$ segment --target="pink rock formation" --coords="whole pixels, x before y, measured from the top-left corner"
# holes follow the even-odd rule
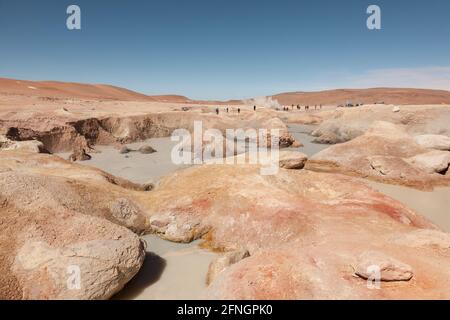
[[[425,219],[398,202],[375,191],[360,182],[344,176],[300,170],[296,171],[281,169],[276,176],[260,176],[258,166],[244,165],[205,165],[179,171],[163,179],[158,187],[147,196],[146,205],[150,218],[150,229],[168,240],[187,241],[203,237],[205,246],[227,252],[248,250],[251,256],[230,266],[220,273],[204,295],[209,298],[226,299],[333,299],[442,298],[449,297],[450,279],[450,257],[442,254],[442,250],[427,244],[422,247],[406,245],[400,239],[415,237],[415,233],[423,228],[433,230],[434,226]],[[353,267],[363,253],[369,251],[375,251],[410,266],[414,272],[414,280],[382,286],[382,290],[370,290],[367,286],[367,281],[355,275]]]

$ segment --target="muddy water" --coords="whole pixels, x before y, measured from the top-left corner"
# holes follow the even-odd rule
[[[145,183],[155,181],[176,170],[185,166],[172,164],[171,153],[172,149],[177,143],[171,141],[170,137],[166,138],[155,138],[149,139],[144,142],[131,143],[127,145],[130,149],[135,150],[139,149],[142,145],[151,145],[157,152],[150,154],[142,154],[139,152],[131,152],[127,154],[120,154],[118,149],[111,146],[96,146],[95,148],[98,153],[90,153],[93,159],[79,163],[99,168],[109,173],[137,183]],[[69,157],[69,153],[57,154],[66,159]]]
[[[199,299],[203,290],[206,286],[206,275],[210,263],[218,254],[199,248],[198,241],[187,244],[175,243],[161,239],[154,235],[147,235],[142,237],[147,243],[146,258],[143,266],[139,272],[114,299],[156,300],[167,299],[184,299],[188,300]],[[120,154],[118,149],[110,146],[96,146],[97,153],[91,153],[92,160],[79,163],[96,167],[114,175],[124,178],[137,183],[156,182],[162,177],[176,170],[183,168],[183,166],[173,164],[170,157],[172,149],[175,144],[168,138],[152,138],[143,142],[128,144],[129,149],[137,149],[143,145],[149,145],[158,151],[152,154],[142,154],[138,152],[133,152],[126,154]],[[67,159],[70,153],[57,154]]]
[[[366,183],[375,189],[399,201],[428,219],[445,231],[450,232],[450,188],[436,188],[430,192],[422,191],[402,186],[392,185],[363,180]],[[299,125],[293,124],[288,126],[290,131],[297,140],[304,144],[304,147],[297,149],[309,156],[311,156],[329,146],[325,145],[312,143],[313,138],[309,133],[316,128],[310,125]]]
[[[193,242],[189,244],[178,244],[163,240],[154,235],[147,235],[142,237],[147,243],[147,255],[143,266],[135,278],[130,282],[126,286],[114,299],[150,300],[171,299],[193,300],[201,298],[202,291],[206,288],[206,276],[210,262],[216,257],[215,253],[199,248],[198,241]]]
[[[117,299],[199,299],[206,286],[205,281],[209,264],[217,255],[199,247],[198,242],[187,244],[178,244],[163,240],[153,235],[147,235],[142,238],[148,243],[146,259],[142,268],[135,278],[114,298]],[[82,163],[99,168],[110,173],[138,183],[158,180],[162,177],[183,167],[172,164],[170,154],[174,143],[168,138],[150,139],[143,143],[129,144],[130,148],[137,149],[144,144],[149,144],[159,152],[146,155],[135,152],[124,155],[114,148],[109,146],[98,146],[97,149],[102,153],[92,153],[92,160]],[[400,201],[426,217],[446,231],[450,232],[450,188],[438,188],[431,192],[425,192],[399,186],[388,185],[364,180],[369,185],[391,197]],[[305,145],[297,150],[311,156],[329,146],[312,143],[313,137],[308,134],[316,127],[305,125],[289,125],[289,130],[297,140]],[[66,159],[70,154],[61,154]]]
[[[310,157],[319,152],[329,147],[329,145],[323,144],[318,144],[311,142],[316,138],[310,135],[310,134],[317,126],[312,125],[290,124],[289,123],[288,128],[289,132],[293,135],[295,139],[303,144],[305,146],[298,148],[293,149],[302,152]]]
[[[369,181],[364,181],[375,189],[401,202],[428,219],[447,232],[450,232],[450,188],[436,188],[430,192],[417,190],[402,186],[392,185]]]

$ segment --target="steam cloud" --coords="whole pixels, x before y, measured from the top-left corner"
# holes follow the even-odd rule
[[[268,108],[274,108],[272,109],[280,108],[281,106],[278,101],[273,99],[270,97],[256,97],[258,98],[254,98],[246,100],[245,103],[249,105],[253,105],[260,106]]]

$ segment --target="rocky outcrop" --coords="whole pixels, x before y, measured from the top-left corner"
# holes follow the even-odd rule
[[[326,144],[334,144],[338,143],[343,142],[335,133],[330,132],[330,133],[321,134],[320,136],[312,140],[313,143]],[[312,135],[318,134],[314,132],[313,131]]]
[[[289,169],[303,169],[308,159],[307,155],[304,154],[300,152],[290,151],[282,151],[281,153],[280,151],[279,162],[279,166],[280,168]]]
[[[413,276],[413,271],[411,267],[391,257],[379,252],[372,252],[368,251],[361,254],[358,258],[356,265],[354,266],[355,274],[365,279],[369,279],[381,281],[409,281]]]
[[[398,125],[403,125],[408,133],[414,136],[419,135],[441,135],[450,136],[450,106],[429,106],[425,105],[415,106],[402,106],[401,111],[395,112],[397,109],[391,105],[365,105],[365,106],[354,108],[340,108],[336,110],[332,116],[325,119],[313,133],[314,136],[329,143],[339,143],[348,141],[364,134],[376,121],[386,121]]]
[[[386,122],[375,122],[365,134],[350,141],[332,146],[314,155],[306,165],[308,169],[319,171],[338,172],[366,177],[385,182],[402,184],[424,189],[428,189],[435,185],[445,185],[450,184],[450,180],[444,175],[449,165],[450,152],[437,150],[431,151],[419,145],[408,133],[405,127]]]
[[[212,282],[205,293],[205,297],[216,299],[378,299],[419,298],[444,298],[443,294],[450,286],[450,278],[450,265],[450,256],[442,254],[442,249],[431,247],[425,249],[396,242],[391,239],[423,229],[436,229],[428,221],[398,202],[375,191],[358,181],[346,176],[300,170],[280,170],[274,175],[261,175],[259,165],[217,165],[208,164],[178,171],[162,179],[157,187],[147,195],[146,206],[150,219],[150,229],[167,239],[175,241],[189,241],[203,237],[203,246],[226,252],[238,251],[245,247],[251,256],[224,268]],[[401,287],[382,286],[381,290],[371,290],[366,287],[366,280],[355,276],[354,266],[361,252],[378,252],[411,267],[415,281],[405,281]]]
[[[426,153],[420,154],[416,156],[409,158],[406,160],[415,166],[421,168],[428,173],[432,174],[435,173],[443,174],[445,175],[449,167],[450,161],[450,152],[444,151],[433,150]]]
[[[79,149],[74,150],[74,152],[70,155],[68,160],[69,160],[73,162],[78,161],[86,161],[91,159],[91,156],[87,153],[85,149],[81,148],[77,148]]]
[[[419,135],[414,137],[416,143],[425,148],[432,149],[448,151],[450,151],[450,137],[441,135]]]
[[[107,299],[120,290],[137,272],[142,265],[145,254],[144,249],[138,237],[132,231],[141,232],[147,228],[147,221],[139,203],[142,187],[109,175],[99,170],[70,163],[55,156],[11,151],[2,151],[0,169],[0,298],[8,299]]]
[[[6,150],[4,151],[13,150],[24,152],[37,153],[39,153],[46,151],[42,142],[36,140],[20,141],[14,141],[9,139],[5,136],[0,135],[0,150]]]
[[[21,299],[73,299],[80,300],[107,299],[120,290],[139,270],[144,260],[145,253],[138,237],[126,230],[114,230],[115,226],[105,221],[95,221],[101,219],[85,219],[85,221],[81,217],[70,220],[80,228],[85,222],[98,229],[104,228],[108,234],[92,240],[81,240],[81,234],[58,234],[51,244],[33,234],[37,239],[26,239],[31,235],[21,235],[24,239],[22,246],[18,248],[11,270],[16,278],[21,292]]]
[[[145,140],[149,138],[170,136],[175,129],[184,129],[193,132],[195,122],[201,122],[203,131],[213,128],[219,130],[225,137],[227,129],[264,129],[269,130],[266,144],[271,146],[271,129],[278,129],[280,134],[279,139],[280,147],[289,147],[296,141],[289,132],[286,125],[277,117],[276,113],[269,110],[263,110],[255,114],[243,114],[238,118],[226,115],[217,116],[209,113],[187,112],[172,112],[122,115],[124,116],[110,115],[102,115],[95,118],[85,116],[74,121],[73,116],[56,117],[52,119],[51,115],[43,116],[43,119],[31,119],[27,121],[12,119],[0,121],[0,133],[4,131],[15,140],[26,140],[35,139],[42,142],[46,150],[52,153],[69,151],[79,149],[84,149],[88,152],[94,145],[117,145]]]
[[[228,252],[221,255],[212,262],[210,264],[208,270],[206,283],[208,284],[212,283],[214,279],[216,279],[219,274],[232,265],[250,256],[249,252],[246,250],[238,250],[236,251]]]

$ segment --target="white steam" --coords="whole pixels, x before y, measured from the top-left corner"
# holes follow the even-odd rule
[[[248,105],[255,105],[258,107],[263,107],[277,109],[277,108],[281,108],[281,106],[277,100],[273,99],[270,97],[256,97],[258,98],[254,98],[246,100],[245,99],[245,103]]]

